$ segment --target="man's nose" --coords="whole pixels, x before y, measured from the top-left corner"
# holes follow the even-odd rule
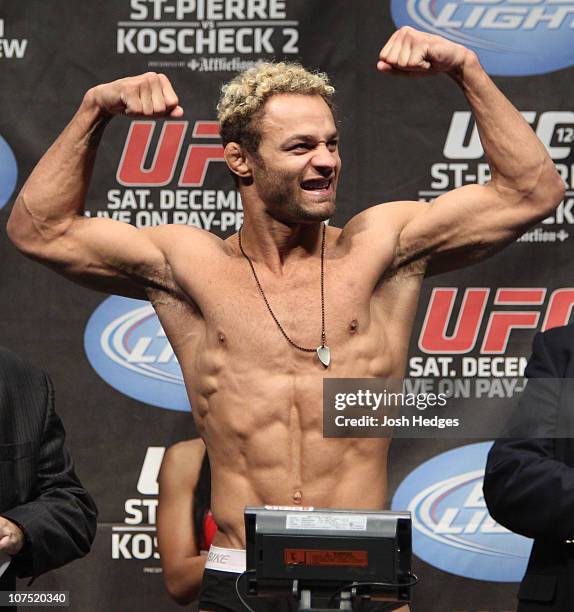
[[[337,151],[330,150],[327,144],[321,142],[317,147],[314,155],[312,159],[313,165],[317,168],[322,168],[327,170],[330,172],[337,166]]]

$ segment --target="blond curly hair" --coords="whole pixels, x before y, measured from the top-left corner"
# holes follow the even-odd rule
[[[221,88],[221,95],[217,107],[221,138],[224,146],[231,142],[237,142],[244,146],[250,153],[256,154],[260,140],[260,132],[258,128],[258,121],[261,117],[264,104],[271,96],[282,93],[293,93],[307,95],[320,95],[334,113],[333,97],[334,87],[330,85],[328,77],[325,73],[310,72],[297,63],[279,62],[267,62],[259,64],[240,73]]]

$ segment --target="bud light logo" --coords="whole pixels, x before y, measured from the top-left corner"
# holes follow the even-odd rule
[[[85,350],[91,365],[106,382],[119,391],[137,400],[163,408],[186,411],[190,409],[182,374],[176,358],[152,306],[146,301],[113,296],[101,303],[90,318],[86,327],[84,340]]]
[[[0,209],[5,206],[10,199],[16,186],[17,180],[17,166],[16,159],[8,143],[0,135]]]
[[[540,74],[550,72],[574,65],[574,47],[572,40],[574,33],[574,0],[392,0],[391,8],[393,20],[398,27],[407,25],[431,33],[440,35],[474,50],[488,73],[503,76],[520,76]]]
[[[492,443],[486,442],[457,448],[436,456],[421,465],[408,475],[396,491],[392,503],[392,510],[407,510],[412,513],[413,535],[413,552],[425,562],[444,571],[472,579],[499,582],[519,582],[524,575],[533,540],[512,533],[495,522],[488,513],[482,493],[482,485],[487,455]]]

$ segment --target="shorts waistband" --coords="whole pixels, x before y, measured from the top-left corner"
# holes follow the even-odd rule
[[[211,545],[209,550],[205,567],[206,569],[222,571],[241,574],[246,570],[246,555],[245,550],[239,549],[224,548]]]

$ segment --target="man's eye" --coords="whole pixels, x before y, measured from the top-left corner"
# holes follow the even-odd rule
[[[332,140],[332,141],[327,142],[329,150],[334,151],[337,149],[338,145],[338,140]]]
[[[294,144],[289,150],[300,150],[304,151],[309,149],[311,147],[306,143],[296,143],[298,144]]]

